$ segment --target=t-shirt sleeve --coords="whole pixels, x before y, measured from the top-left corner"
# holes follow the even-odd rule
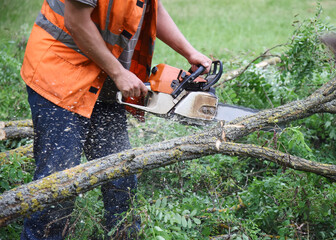
[[[95,7],[97,6],[97,1],[99,0],[71,0],[74,1],[79,2],[90,6]]]

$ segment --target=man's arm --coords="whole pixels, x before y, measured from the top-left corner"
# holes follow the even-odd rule
[[[141,95],[146,95],[147,89],[140,79],[138,78],[132,73],[124,68],[108,49],[97,28],[91,19],[91,14],[94,8],[85,4],[70,0],[65,0],[65,13],[64,15],[65,25],[77,45],[83,52],[112,78],[118,88],[122,93],[124,97],[137,97]]]
[[[157,31],[157,37],[173,49],[180,54],[185,57],[192,66],[192,70],[195,71],[198,65],[202,65],[207,68],[205,72],[208,72],[210,70],[211,60],[207,57],[196,50],[186,39],[180,31],[164,7],[160,0],[159,0],[158,5]]]

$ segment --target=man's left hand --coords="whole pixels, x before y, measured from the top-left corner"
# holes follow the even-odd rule
[[[206,68],[203,74],[208,73],[210,70],[211,65],[212,61],[211,59],[201,53],[197,51],[195,53],[191,54],[188,60],[191,65],[192,72],[197,70],[199,65],[201,65],[205,67]]]

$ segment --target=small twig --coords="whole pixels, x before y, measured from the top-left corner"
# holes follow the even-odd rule
[[[280,44],[275,46],[271,48],[266,50],[264,53],[259,56],[255,58],[251,61],[244,67],[241,68],[237,70],[232,71],[232,76],[225,79],[224,79],[220,82],[219,82],[213,86],[215,87],[222,87],[222,86],[225,82],[230,81],[240,76],[256,61],[261,58],[268,57],[279,57],[278,55],[274,55],[268,54],[270,51],[278,47],[282,47],[283,46],[288,45],[288,43],[284,44]],[[263,67],[263,65],[260,66]],[[228,75],[230,76],[230,74]]]
[[[264,86],[262,86],[263,91],[266,98],[270,104],[273,109],[274,107],[274,106],[266,91],[265,90]]]

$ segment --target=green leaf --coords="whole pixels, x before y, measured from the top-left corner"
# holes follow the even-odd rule
[[[163,219],[164,223],[166,223],[168,222],[168,219],[169,215],[167,214],[165,215],[164,216],[164,221]]]
[[[182,221],[181,216],[181,214],[180,216],[177,212],[175,215],[175,219],[178,224],[181,224]]]
[[[182,213],[182,215],[186,215],[190,214],[190,211],[188,210],[184,210]]]
[[[191,212],[190,217],[196,216],[195,215],[197,214],[197,210],[195,209]]]
[[[190,218],[188,220],[188,228],[191,228],[192,226],[192,222]]]
[[[155,204],[156,208],[159,208],[161,204],[161,199],[157,199],[156,203]]]
[[[183,215],[181,219],[182,225],[185,229],[188,225],[188,224],[186,219]]]
[[[163,232],[163,231],[159,226],[155,226],[154,229],[159,232]]]
[[[249,237],[244,234],[242,236],[243,240],[249,240]]]
[[[158,217],[159,220],[161,221],[163,217],[163,214],[160,210]]]
[[[162,208],[165,208],[167,205],[167,198],[165,198],[167,197],[163,198],[161,205]]]
[[[192,218],[195,223],[195,224],[200,225],[201,224],[201,220],[200,220],[197,218]]]

